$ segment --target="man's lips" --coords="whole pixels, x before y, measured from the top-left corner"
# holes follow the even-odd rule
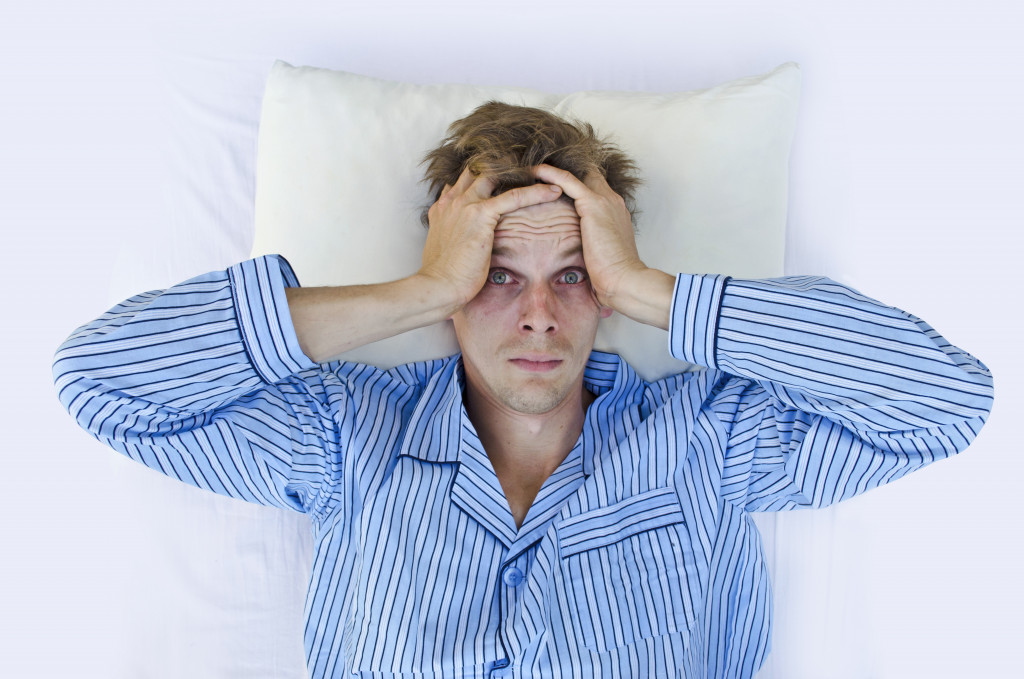
[[[533,372],[544,372],[552,370],[558,367],[562,362],[562,360],[548,356],[536,354],[529,354],[510,359],[510,362],[522,369]]]

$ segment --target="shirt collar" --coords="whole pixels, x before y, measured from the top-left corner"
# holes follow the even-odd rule
[[[582,436],[583,449],[582,453],[583,475],[589,478],[599,464],[602,450],[607,450],[611,441],[620,439],[629,430],[628,423],[636,418],[631,414],[641,406],[645,384],[630,366],[616,354],[593,351],[584,370],[584,385],[598,397],[588,408]]]
[[[448,358],[440,370],[434,373],[425,385],[407,426],[399,454],[430,462],[457,462],[459,458],[462,419],[466,416],[463,405],[462,388],[464,382],[460,353]]]

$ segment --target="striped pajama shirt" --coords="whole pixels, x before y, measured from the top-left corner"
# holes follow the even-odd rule
[[[302,633],[311,677],[751,677],[770,649],[771,589],[752,512],[824,506],[878,486],[965,448],[981,428],[992,402],[991,376],[983,364],[951,345],[923,322],[824,278],[800,277],[748,282],[717,276],[678,275],[668,338],[673,356],[707,368],[647,383],[616,355],[593,352],[584,374],[585,387],[596,395],[576,445],[542,488],[518,530],[495,473],[463,406],[464,379],[459,356],[383,370],[351,363],[313,364],[299,349],[283,290],[298,283],[285,260],[270,255],[130,299],[75,332],[56,353],[54,373],[60,399],[84,429],[122,453],[173,478],[232,497],[302,512],[309,517],[315,551]]]

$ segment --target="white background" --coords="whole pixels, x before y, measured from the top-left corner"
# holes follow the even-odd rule
[[[558,92],[585,89],[688,90],[760,72],[792,59],[803,66],[804,96],[793,157],[787,273],[823,273],[921,317],[986,363],[996,375],[996,408],[969,452],[833,509],[782,516],[763,522],[773,539],[777,623],[774,646],[762,679],[1018,677],[1024,589],[1020,583],[1022,446],[1021,283],[1024,188],[1024,24],[1014,1],[822,0],[683,2],[358,3],[180,0],[158,8],[143,2],[46,0],[0,8],[0,224],[4,253],[0,504],[0,677],[302,677],[301,612],[308,544],[300,517],[203,494],[124,461],[78,431],[53,396],[49,366],[53,350],[71,330],[131,293],[167,285],[246,256],[251,239],[256,129],[263,80],[274,58],[406,81],[524,85]]]

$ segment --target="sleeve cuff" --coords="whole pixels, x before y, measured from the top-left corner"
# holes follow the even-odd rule
[[[722,297],[728,277],[723,275],[697,275],[679,274],[676,280],[670,317],[669,340],[669,351],[673,357],[698,365],[714,368],[718,367],[715,359],[717,340],[717,331]]]
[[[243,342],[253,367],[264,381],[273,384],[301,370],[315,368],[317,364],[312,361],[302,352],[293,326],[285,292],[286,287],[298,287],[299,283],[289,263],[280,255],[268,255],[240,263],[228,269],[235,309]]]

